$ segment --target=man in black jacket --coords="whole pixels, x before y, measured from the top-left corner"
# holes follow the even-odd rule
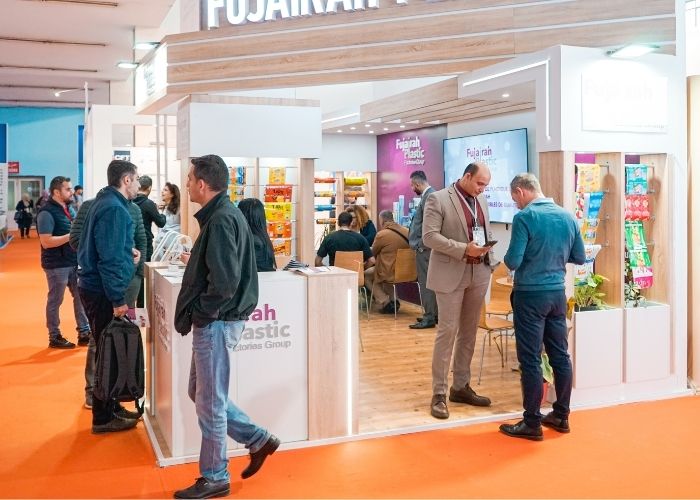
[[[52,179],[49,187],[50,197],[40,210],[37,217],[37,225],[41,246],[41,265],[46,275],[49,289],[46,308],[46,319],[49,332],[49,348],[72,349],[76,345],[63,337],[59,328],[60,324],[59,310],[63,300],[66,287],[68,287],[73,297],[73,306],[78,332],[78,344],[87,345],[89,340],[90,326],[78,293],[77,276],[77,253],[69,246],[69,235],[73,216],[67,208],[73,195],[70,179],[61,175]]]
[[[239,342],[247,319],[257,305],[258,297],[258,283],[253,236],[241,211],[232,204],[226,192],[229,179],[228,167],[218,155],[208,155],[192,159],[187,181],[187,187],[190,199],[203,207],[194,216],[200,225],[200,233],[189,256],[175,310],[175,329],[182,334],[193,333],[193,354],[188,395],[194,401],[202,435],[200,458],[200,476],[191,487],[174,492],[175,498],[208,498],[228,495],[230,491],[230,478],[228,468],[226,435],[250,448],[250,463],[241,475],[244,479],[256,474],[267,457],[277,449],[280,443],[278,438],[251,422],[250,418],[228,399],[231,352]]]
[[[152,186],[152,179],[148,176],[144,175],[139,178],[140,187],[137,196],[133,201],[141,210],[146,236],[146,253],[144,262],[150,262],[154,250],[153,245],[154,236],[152,230],[152,224],[155,223],[157,227],[161,228],[165,226],[166,222],[166,216],[160,213],[155,203],[148,198],[151,192]],[[144,287],[142,280],[137,299],[137,307],[144,307]]]

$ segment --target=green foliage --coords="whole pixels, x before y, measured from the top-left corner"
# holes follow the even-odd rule
[[[638,284],[634,282],[631,268],[629,260],[625,259],[625,275],[624,294],[626,306],[639,307],[640,303],[644,302],[646,299],[642,294],[641,289]]]
[[[554,377],[553,370],[549,362],[548,355],[544,352],[542,352],[541,357],[541,367],[542,371],[543,379],[550,384],[554,384]]]
[[[575,287],[574,292],[574,297],[575,303],[578,308],[590,307],[601,308],[604,304],[602,299],[606,294],[600,291],[600,287],[604,281],[608,281],[608,279],[601,275],[594,273],[590,275],[585,283]]]

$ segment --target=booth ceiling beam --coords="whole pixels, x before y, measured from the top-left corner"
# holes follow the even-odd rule
[[[675,46],[675,2],[670,0],[555,0],[536,2],[521,0],[444,0],[435,2],[412,2],[406,5],[384,2],[376,9],[229,27],[166,37],[168,48],[168,92],[181,94],[222,91],[277,88],[458,74],[501,62],[509,58],[560,44],[596,47],[608,47],[628,43],[657,43],[673,53]]]

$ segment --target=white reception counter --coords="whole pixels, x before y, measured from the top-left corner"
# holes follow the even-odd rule
[[[267,428],[287,443],[343,436],[357,432],[358,419],[356,410],[358,367],[357,280],[356,273],[332,267],[329,271],[310,276],[281,271],[259,274],[260,294],[257,307],[246,324],[242,339],[232,356],[230,396],[255,422]],[[149,365],[146,424],[160,465],[169,465],[198,459],[200,434],[194,405],[187,393],[192,351],[192,335],[182,336],[173,328],[174,310],[181,283],[181,273],[171,271],[159,264],[148,264],[147,281],[148,304],[151,326],[146,337]],[[229,450],[233,456],[244,452],[237,443],[229,439]]]

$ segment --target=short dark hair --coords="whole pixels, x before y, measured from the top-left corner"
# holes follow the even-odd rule
[[[140,188],[138,188],[142,191],[145,191],[151,188],[153,183],[151,177],[146,175],[144,175],[139,177]]]
[[[219,192],[226,190],[229,183],[229,172],[226,163],[217,155],[212,154],[190,159],[194,168],[193,173],[194,177],[199,180],[203,180],[205,184],[209,186],[212,191]]]
[[[75,187],[74,185],[74,191],[82,190],[84,188],[80,185],[76,185]]]
[[[62,187],[63,182],[70,182],[70,178],[69,177],[61,176],[55,176],[51,181],[49,186],[49,190],[50,196],[54,196],[53,195],[54,190],[59,190],[59,192]]]
[[[342,212],[338,215],[337,220],[337,225],[340,227],[348,227],[351,225],[353,217],[351,213],[347,212]]]
[[[468,164],[463,173],[463,176],[467,174],[473,175],[477,173],[479,169],[479,164],[475,162]]]
[[[420,170],[416,170],[410,174],[410,179],[418,181],[427,182],[427,177],[424,171]]]
[[[114,160],[108,165],[107,175],[108,185],[116,188],[120,188],[123,177],[127,175],[135,175],[137,171],[137,167],[133,163],[122,160]]]

